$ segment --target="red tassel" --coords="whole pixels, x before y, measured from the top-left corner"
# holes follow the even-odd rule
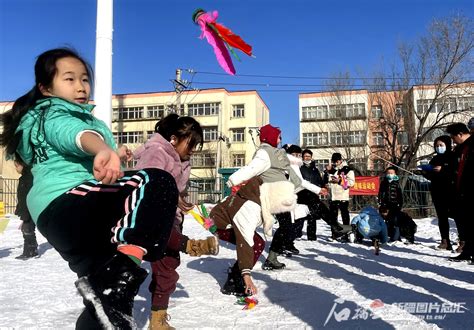
[[[249,56],[252,56],[252,46],[251,46],[244,41],[241,37],[235,34],[229,29],[219,23],[213,22],[215,23],[208,23],[211,24],[218,32],[220,37],[232,47],[235,48],[239,49],[243,52]]]

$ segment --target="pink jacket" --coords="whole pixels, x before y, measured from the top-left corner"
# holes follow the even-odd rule
[[[189,179],[191,167],[189,161],[181,162],[179,155],[169,141],[165,140],[159,133],[155,133],[147,142],[134,151],[134,157],[137,161],[135,168],[138,170],[146,168],[157,168],[168,172],[175,178],[178,189],[180,193],[185,191],[186,185]]]

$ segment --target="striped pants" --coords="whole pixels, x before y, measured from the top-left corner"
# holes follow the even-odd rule
[[[102,265],[116,253],[117,243],[138,245],[147,251],[143,259],[153,261],[163,257],[174,221],[178,198],[178,192],[174,178],[167,172],[157,169],[145,169],[143,170],[126,172],[124,177],[113,184],[107,185],[91,180],[83,183],[55,199],[40,215],[37,225],[39,230],[69,264],[70,268],[80,276],[86,275]]]

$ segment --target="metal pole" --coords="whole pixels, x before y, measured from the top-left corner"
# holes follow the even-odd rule
[[[113,30],[113,0],[97,0],[97,19],[96,42],[95,65],[95,84],[94,99],[96,106],[94,113],[96,117],[102,120],[111,128],[112,114],[112,52]]]

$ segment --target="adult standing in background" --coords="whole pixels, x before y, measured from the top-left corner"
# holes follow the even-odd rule
[[[449,234],[449,223],[448,216],[453,212],[454,178],[455,163],[456,161],[452,148],[451,138],[447,135],[438,136],[434,141],[434,147],[436,154],[431,160],[428,167],[422,171],[423,176],[431,181],[430,189],[438,220],[438,224],[441,237],[441,243],[437,248],[443,250],[452,250]]]
[[[310,214],[307,220],[307,239],[311,241],[316,240],[317,220],[321,218],[331,226],[337,224],[336,220],[332,221],[331,213],[325,204],[320,199],[319,195],[315,194],[308,190],[303,190],[298,193],[298,203],[307,205],[309,209]],[[311,183],[320,187],[324,186],[321,174],[312,158],[313,152],[306,148],[302,153],[303,161],[303,165],[299,168],[303,178]],[[301,222],[298,228],[297,236],[301,238],[302,234],[303,221]]]
[[[339,153],[332,153],[331,162],[326,168],[324,179],[324,182],[329,185],[330,196],[329,209],[335,219],[337,219],[339,210],[340,210],[343,224],[348,226],[350,222],[349,209],[349,188],[355,184],[355,175],[353,170],[349,168],[346,162],[342,160],[342,155]]]
[[[33,184],[33,176],[31,172],[31,167],[25,164],[20,157],[16,157],[14,164],[17,172],[21,175],[18,182],[17,193],[17,203],[15,211],[15,215],[19,216],[22,221],[21,228],[24,240],[23,253],[15,258],[17,259],[26,260],[38,256],[38,245],[35,233],[35,224],[33,221],[26,202],[27,196]]]
[[[446,130],[456,145],[454,151],[457,161],[455,173],[455,208],[456,212],[455,217],[461,226],[458,230],[459,236],[463,235],[465,240],[464,246],[462,248],[462,252],[457,256],[448,260],[455,261],[469,260],[472,264],[474,248],[473,235],[474,225],[472,219],[472,203],[474,200],[474,194],[472,186],[472,182],[474,182],[474,139],[470,133],[467,126],[462,123],[455,123],[448,126]]]

